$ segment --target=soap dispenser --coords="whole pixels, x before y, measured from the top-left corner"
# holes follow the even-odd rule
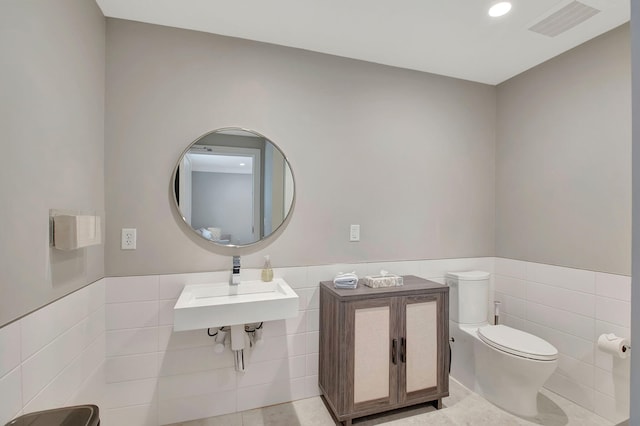
[[[273,280],[273,272],[270,260],[270,256],[265,254],[264,259],[265,260],[261,275],[262,281],[267,282],[269,282]]]

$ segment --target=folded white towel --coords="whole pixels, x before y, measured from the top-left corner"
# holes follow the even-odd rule
[[[335,277],[333,281],[334,283],[334,287],[339,288],[357,288],[358,278],[356,274],[352,272],[353,273],[340,273]]]

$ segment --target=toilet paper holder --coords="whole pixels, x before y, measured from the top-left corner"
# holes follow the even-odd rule
[[[630,355],[631,349],[631,344],[628,338],[620,337],[614,333],[604,333],[599,336],[597,340],[597,345],[598,349],[606,353],[622,358],[626,358]]]

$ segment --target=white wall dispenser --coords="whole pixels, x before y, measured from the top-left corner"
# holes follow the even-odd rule
[[[51,238],[52,246],[58,249],[67,251],[100,244],[102,243],[101,232],[101,220],[100,216],[96,215],[55,214],[53,211],[50,216]]]

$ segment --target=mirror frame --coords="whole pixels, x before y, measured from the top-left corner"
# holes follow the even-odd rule
[[[197,236],[199,241],[204,241],[218,248],[238,249],[247,248],[262,244],[275,238],[289,221],[295,206],[297,195],[295,174],[289,160],[282,149],[275,143],[271,139],[256,131],[242,127],[236,126],[229,126],[212,130],[201,135],[192,142],[183,150],[174,167],[170,181],[170,189],[173,201],[173,207],[175,211],[182,220],[183,225],[187,227],[191,232],[191,234]],[[184,157],[195,144],[203,138],[211,134],[223,131],[243,131],[255,135],[264,139],[273,145],[282,155],[291,173],[291,178],[293,182],[293,195],[290,207],[282,222],[268,235],[254,242],[243,244],[222,244],[208,239],[204,237],[193,228],[186,220],[182,213],[176,196],[175,183],[179,167]]]

